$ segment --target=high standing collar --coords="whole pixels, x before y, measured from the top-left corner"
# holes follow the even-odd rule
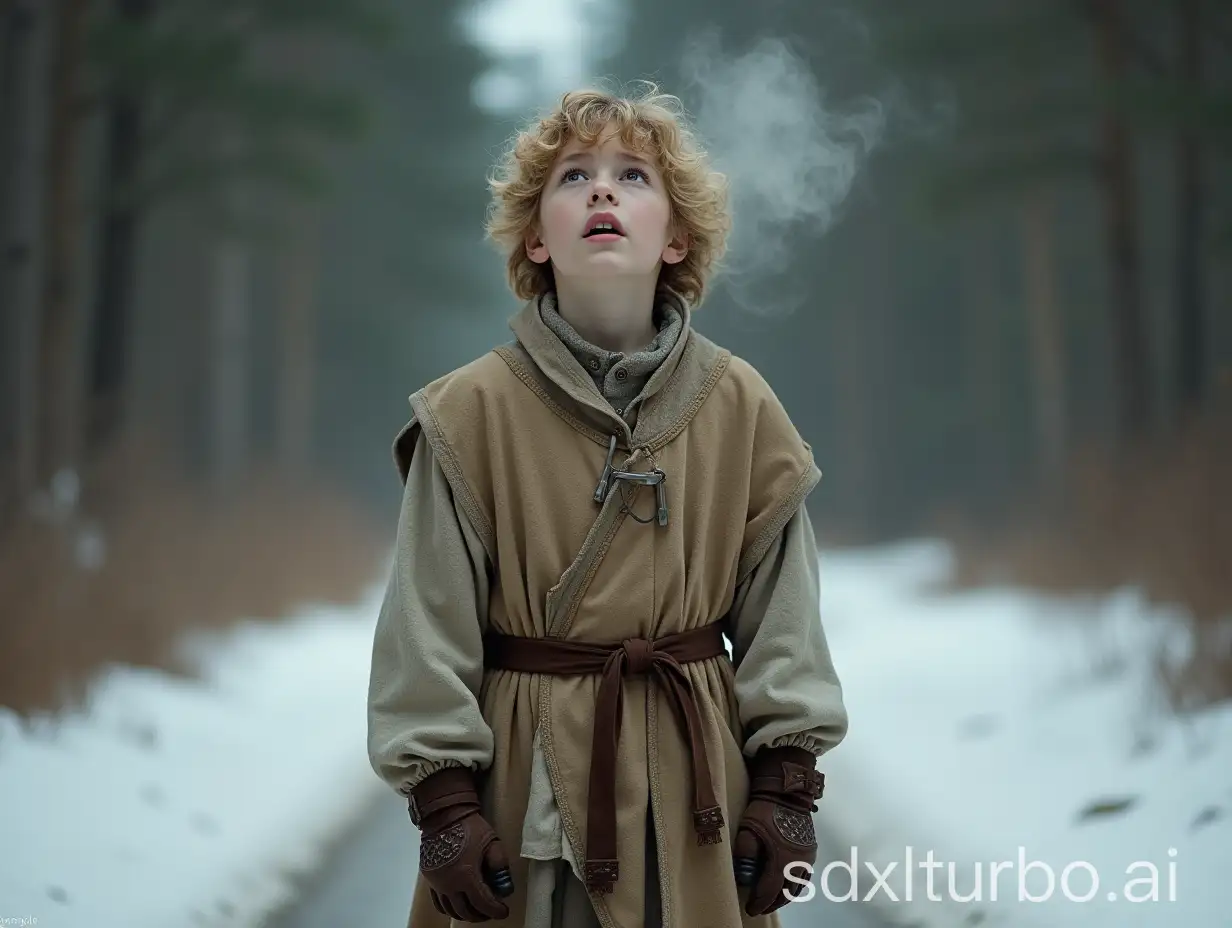
[[[526,302],[520,311],[510,319],[509,325],[517,339],[543,374],[578,403],[594,409],[606,418],[614,413],[592,377],[552,330],[542,321],[538,297]],[[656,298],[661,301],[670,300],[681,316],[681,330],[672,349],[648,379],[642,393],[643,400],[648,400],[663,387],[675,370],[691,336],[690,308],[686,300],[669,290],[661,289]]]
[[[550,291],[543,295],[538,304],[541,318],[586,369],[601,391],[619,412],[639,394],[654,371],[670,352],[679,336],[682,325],[682,315],[673,302],[660,299],[655,306],[652,320],[657,332],[651,341],[633,350],[615,351],[604,349],[588,341],[560,314],[555,293]],[[607,377],[611,369],[616,363],[625,374],[614,382]]]

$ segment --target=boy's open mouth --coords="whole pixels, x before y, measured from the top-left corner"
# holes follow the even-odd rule
[[[624,231],[617,217],[610,213],[597,213],[588,218],[583,235],[586,238],[598,236],[624,236]]]

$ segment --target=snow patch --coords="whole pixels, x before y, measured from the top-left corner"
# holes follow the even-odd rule
[[[1110,928],[1179,925],[1201,928],[1226,925],[1226,873],[1232,872],[1232,705],[1223,705],[1182,719],[1171,716],[1153,694],[1153,663],[1157,649],[1182,642],[1175,611],[1153,609],[1131,588],[1100,597],[1050,597],[1007,588],[937,593],[951,561],[936,543],[904,544],[877,552],[837,552],[822,555],[822,612],[851,716],[851,734],[820,764],[827,776],[827,794],[819,806],[819,824],[841,836],[840,846],[853,849],[863,897],[883,905],[892,920],[927,927],[974,925]],[[941,866],[933,869],[933,899],[928,899],[928,870],[918,864],[930,850]],[[1148,895],[1153,872],[1159,901],[1130,901]],[[812,877],[819,898],[824,860]],[[893,865],[880,887],[869,863],[881,874]]]
[[[26,727],[8,710],[0,711],[0,812],[5,839],[0,845],[0,919],[38,919],[37,924],[114,925],[159,927],[259,924],[263,916],[295,895],[294,876],[316,870],[330,841],[363,811],[384,787],[366,763],[365,700],[373,629],[383,590],[373,588],[354,609],[308,609],[279,624],[247,622],[228,634],[193,637],[186,644],[202,679],[186,680],[157,671],[114,666],[97,675],[82,711],[37,717]]]

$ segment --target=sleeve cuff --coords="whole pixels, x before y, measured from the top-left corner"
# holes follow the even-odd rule
[[[791,747],[800,748],[809,752],[816,758],[820,756],[826,750],[826,742],[821,738],[805,733],[795,733],[774,738],[768,743],[768,747]]]
[[[398,792],[405,796],[409,796],[412,789],[429,776],[439,770],[451,767],[468,767],[475,770],[474,765],[465,763],[454,759],[444,759],[436,761],[421,761],[413,762],[408,768],[398,788]]]

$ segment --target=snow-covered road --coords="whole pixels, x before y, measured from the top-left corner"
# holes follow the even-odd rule
[[[948,552],[935,543],[822,554],[822,608],[853,721],[850,736],[824,761],[828,787],[817,821],[832,846],[814,877],[815,901],[789,907],[795,928],[863,914],[855,904],[827,904],[826,895],[844,897],[844,867],[859,872],[861,892],[896,924],[1067,928],[1226,928],[1232,903],[1226,874],[1232,871],[1232,705],[1224,704],[1181,722],[1160,711],[1147,684],[1156,644],[1172,635],[1174,617],[1147,608],[1130,590],[1090,599],[1050,599],[1007,588],[956,594],[929,589],[948,572]],[[87,709],[22,725],[0,708],[0,925],[164,928],[261,925],[272,912],[299,901],[298,919],[362,903],[374,914],[292,925],[380,923],[404,924],[414,876],[414,836],[399,802],[368,768],[364,742],[365,686],[380,583],[352,609],[310,609],[277,624],[250,622],[229,634],[190,642],[202,680],[182,681],[157,672],[118,668],[97,678]],[[369,873],[365,857],[388,860],[388,873]]]
[[[309,609],[283,623],[246,623],[231,633],[185,643],[201,672],[201,681],[185,681],[157,672],[120,667],[99,676],[84,711],[39,719],[27,730],[5,709],[0,713],[0,926],[30,924],[45,928],[163,928],[258,924],[263,914],[295,896],[294,874],[310,873],[325,863],[331,842],[385,789],[367,765],[364,727],[368,656],[379,597],[375,589],[355,609]]]

